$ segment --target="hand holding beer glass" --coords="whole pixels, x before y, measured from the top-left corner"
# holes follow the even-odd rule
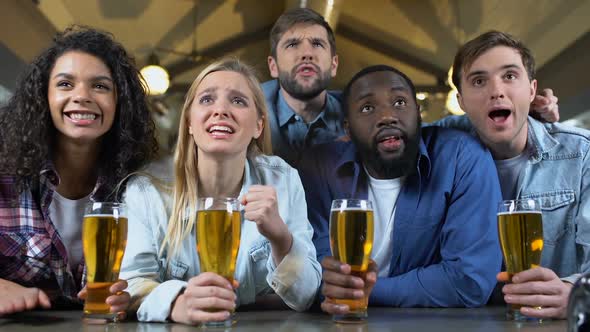
[[[127,239],[127,219],[124,203],[92,202],[86,206],[84,215],[82,236],[84,256],[87,270],[86,298],[83,317],[90,319],[98,319],[109,322],[117,321],[118,312],[111,312],[111,306],[105,302],[111,294],[111,287],[118,281],[119,273]]]
[[[498,231],[506,268],[510,282],[514,274],[533,268],[540,266],[543,246],[543,230],[542,215],[539,203],[531,199],[525,199],[521,200],[509,200],[503,201],[499,204],[498,215]],[[520,311],[521,305],[515,304],[508,304],[507,315],[508,319],[520,321],[523,320],[530,320],[531,318],[523,315]]]
[[[234,284],[234,275],[240,240],[241,226],[241,217],[239,201],[235,198],[219,198],[205,197],[198,199],[197,204],[196,240],[201,272],[211,272],[226,278],[232,284]],[[233,310],[230,317],[222,321],[214,321],[204,322],[204,325],[210,327],[230,327],[233,323]],[[220,309],[218,308],[211,308],[212,313]]]
[[[334,259],[339,262],[350,265],[352,275],[360,278],[366,282],[366,275],[369,267],[374,235],[373,212],[371,202],[367,200],[353,199],[340,199],[332,201],[329,230],[330,236],[330,246]],[[368,295],[365,289],[364,297],[357,299],[353,298],[347,299],[327,297],[329,302],[335,304],[348,306],[348,313],[344,314],[333,314],[333,320],[337,322],[355,322],[364,321],[367,317]]]

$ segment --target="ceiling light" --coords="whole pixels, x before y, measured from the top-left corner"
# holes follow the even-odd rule
[[[149,95],[161,95],[165,93],[170,86],[170,82],[169,75],[166,69],[159,65],[158,57],[153,53],[148,57],[148,64],[139,71],[144,78],[147,85]]]
[[[428,98],[428,93],[424,92],[419,92],[416,94],[416,98],[421,101],[426,100],[424,99]]]

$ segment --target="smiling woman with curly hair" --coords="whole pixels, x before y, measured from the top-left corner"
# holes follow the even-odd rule
[[[115,189],[129,175],[151,160],[157,149],[154,133],[154,125],[149,113],[144,89],[133,60],[119,43],[113,40],[112,35],[86,27],[71,27],[56,36],[51,46],[40,54],[28,67],[19,81],[14,95],[0,112],[0,244],[0,315],[35,308],[79,303],[78,293],[82,287],[84,265],[81,244],[81,222],[85,204],[91,201],[119,201],[122,190]],[[118,281],[109,291],[116,294],[106,299],[113,312],[124,310],[129,302],[129,294],[121,291],[127,287],[126,282]]]

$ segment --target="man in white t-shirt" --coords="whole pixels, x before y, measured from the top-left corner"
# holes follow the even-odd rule
[[[334,314],[347,314],[348,306],[335,304],[334,299],[357,299],[370,294],[369,305],[412,307],[476,307],[485,304],[495,284],[495,274],[500,270],[501,256],[496,227],[496,208],[501,196],[496,170],[488,150],[469,134],[440,127],[421,127],[419,108],[416,101],[414,85],[406,75],[389,66],[379,65],[363,69],[353,77],[343,92],[344,125],[352,141],[330,143],[316,148],[300,165],[300,172],[306,192],[309,219],[314,229],[314,244],[323,267],[322,310]],[[372,200],[375,222],[374,243],[369,271],[364,279],[351,275],[351,266],[337,261],[330,255],[329,232],[329,215],[332,199],[357,198]]]

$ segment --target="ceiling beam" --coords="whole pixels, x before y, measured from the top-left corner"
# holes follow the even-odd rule
[[[564,49],[556,56],[537,69],[538,90],[545,88],[552,88],[554,93],[559,99],[560,108],[559,106],[560,118],[563,120],[573,117],[589,109],[590,91],[590,76],[584,73],[590,72],[590,64],[585,56],[590,48],[590,32],[588,32],[571,45]]]
[[[26,63],[31,61],[46,47],[50,45],[53,37],[57,32],[55,28],[32,1],[8,0],[2,2],[0,13],[0,42],[13,52],[17,56]]]
[[[439,67],[431,63],[418,58],[410,53],[392,45],[395,38],[385,31],[364,24],[354,17],[342,14],[337,29],[337,34],[343,37],[374,51],[385,55],[389,57],[400,61],[436,77],[438,81],[445,81],[447,76],[447,70]],[[361,32],[358,26],[359,24],[363,26],[365,33]]]
[[[265,39],[268,39],[272,25],[269,25],[252,32],[245,32],[219,42],[205,49],[197,51],[197,55],[198,57],[196,61],[187,56],[178,61],[166,65],[166,67],[172,77],[180,75],[194,68],[215,58],[225,55],[242,48],[248,45],[248,44],[258,42]]]

